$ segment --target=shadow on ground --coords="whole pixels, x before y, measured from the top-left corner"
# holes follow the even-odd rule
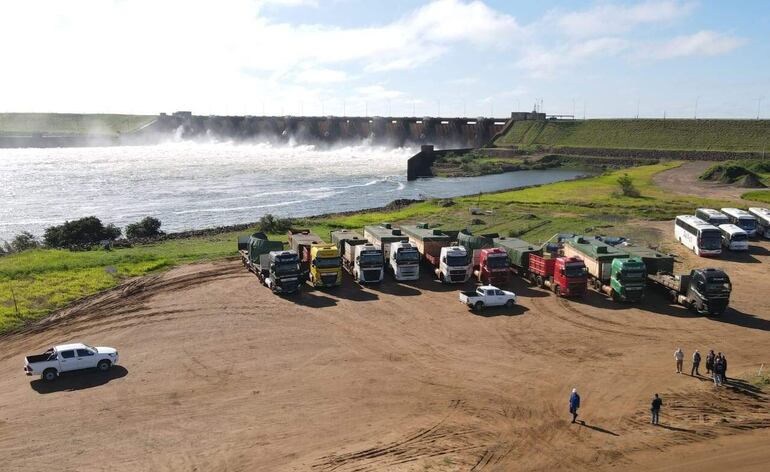
[[[47,382],[39,378],[30,382],[30,386],[39,394],[47,394],[68,391],[74,391],[97,387],[104,385],[113,380],[124,377],[128,374],[128,370],[124,367],[120,365],[115,365],[107,372],[102,372],[92,369],[62,373],[54,382]]]

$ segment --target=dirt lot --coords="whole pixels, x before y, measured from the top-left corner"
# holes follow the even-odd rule
[[[475,315],[457,302],[457,289],[425,280],[415,285],[399,285],[390,280],[378,287],[361,289],[346,280],[345,287],[328,293],[308,290],[295,300],[273,296],[235,261],[185,266],[165,274],[136,281],[70,308],[22,333],[0,338],[0,454],[3,471],[30,470],[308,470],[312,471],[417,470],[690,470],[754,470],[770,458],[770,404],[766,395],[741,382],[717,390],[708,379],[674,374],[673,350],[680,345],[686,352],[713,349],[727,353],[730,377],[755,372],[763,362],[770,369],[770,307],[763,295],[770,292],[770,242],[754,243],[751,254],[726,260],[702,260],[673,244],[687,266],[712,265],[727,268],[735,284],[732,308],[721,318],[698,317],[651,294],[641,308],[614,304],[593,292],[583,301],[566,301],[515,280],[511,287],[520,295],[521,307]],[[106,376],[91,372],[66,376],[51,385],[22,375],[23,356],[69,340],[119,347],[122,365]],[[572,386],[583,396],[582,425],[568,424],[567,399]],[[648,402],[655,391],[665,400],[659,428],[648,425]],[[670,235],[670,224],[646,225],[646,230]]]
[[[751,188],[740,187],[736,185],[724,184],[713,182],[703,181],[698,178],[707,168],[716,163],[707,161],[697,161],[693,162],[687,162],[680,166],[657,174],[652,180],[658,187],[676,194],[689,195],[694,195],[718,199],[739,199],[741,195],[752,190]]]

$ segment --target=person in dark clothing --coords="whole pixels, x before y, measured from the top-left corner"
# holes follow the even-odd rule
[[[572,423],[575,423],[578,415],[578,410],[580,406],[580,397],[577,392],[576,388],[573,388],[569,401],[569,411],[573,416]]]
[[[656,392],[651,403],[651,424],[658,425],[659,423],[659,415],[660,409],[663,404],[662,400]]]
[[[699,365],[701,361],[701,356],[698,350],[695,350],[693,354],[692,361],[691,376],[695,375],[700,376],[698,369],[699,369]]]
[[[711,349],[706,358],[706,368],[707,374],[713,374],[715,355],[713,349],[712,351]]]
[[[722,383],[726,383],[727,379],[727,374],[726,376],[727,368],[727,362],[726,357],[723,353],[722,358]]]
[[[714,363],[713,376],[715,386],[722,386],[723,365],[723,361],[721,356],[717,356]]]

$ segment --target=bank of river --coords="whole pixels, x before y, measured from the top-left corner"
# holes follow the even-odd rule
[[[576,178],[587,172],[575,169],[534,170],[466,178],[428,179],[407,182],[405,176],[406,161],[415,151],[409,148],[386,148],[361,145],[320,151],[311,146],[288,146],[179,143],[153,146],[52,149],[0,149],[0,199],[8,203],[0,209],[0,240],[9,239],[23,230],[40,235],[46,227],[84,216],[93,215],[122,227],[147,215],[160,218],[167,233],[257,221],[265,213],[294,217],[360,210],[383,206],[396,199],[442,198],[543,184]]]

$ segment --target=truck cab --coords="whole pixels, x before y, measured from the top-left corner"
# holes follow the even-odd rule
[[[397,281],[419,280],[419,269],[421,256],[416,246],[407,241],[398,241],[390,243],[388,258],[388,266]]]
[[[731,283],[728,275],[720,269],[710,268],[692,270],[689,277],[689,285],[687,288],[687,300],[690,306],[698,312],[714,315],[722,314],[727,308],[731,291]]]
[[[558,294],[567,297],[581,297],[585,295],[587,288],[587,280],[588,276],[585,264],[581,258],[577,257],[557,257],[554,262],[554,273],[553,277],[555,285],[554,292],[558,286]]]
[[[355,261],[352,274],[355,280],[360,283],[375,283],[383,281],[384,271],[384,264],[383,253],[379,246],[367,243],[368,244],[358,245],[354,246],[355,250]]]
[[[612,290],[612,296],[615,301],[623,301],[638,302],[644,299],[646,283],[646,270],[644,262],[639,257],[630,257],[626,258],[617,258],[612,260],[610,283]]]
[[[509,261],[507,252],[501,248],[493,247],[495,248],[484,248],[479,251],[478,276],[479,281],[484,284],[500,286],[507,284],[510,279]]]
[[[435,270],[440,281],[447,283],[465,283],[470,277],[472,270],[471,254],[462,246],[441,247],[439,267]]]
[[[332,244],[321,243],[319,244],[312,244],[310,248],[310,264],[309,279],[314,287],[333,287],[341,285],[342,279],[342,271],[340,254],[336,246]]]
[[[265,285],[275,293],[293,293],[298,290],[301,282],[301,271],[299,257],[297,253],[291,249],[287,251],[272,251],[268,253],[266,263],[267,275],[265,278]],[[263,268],[264,264],[260,263]]]

